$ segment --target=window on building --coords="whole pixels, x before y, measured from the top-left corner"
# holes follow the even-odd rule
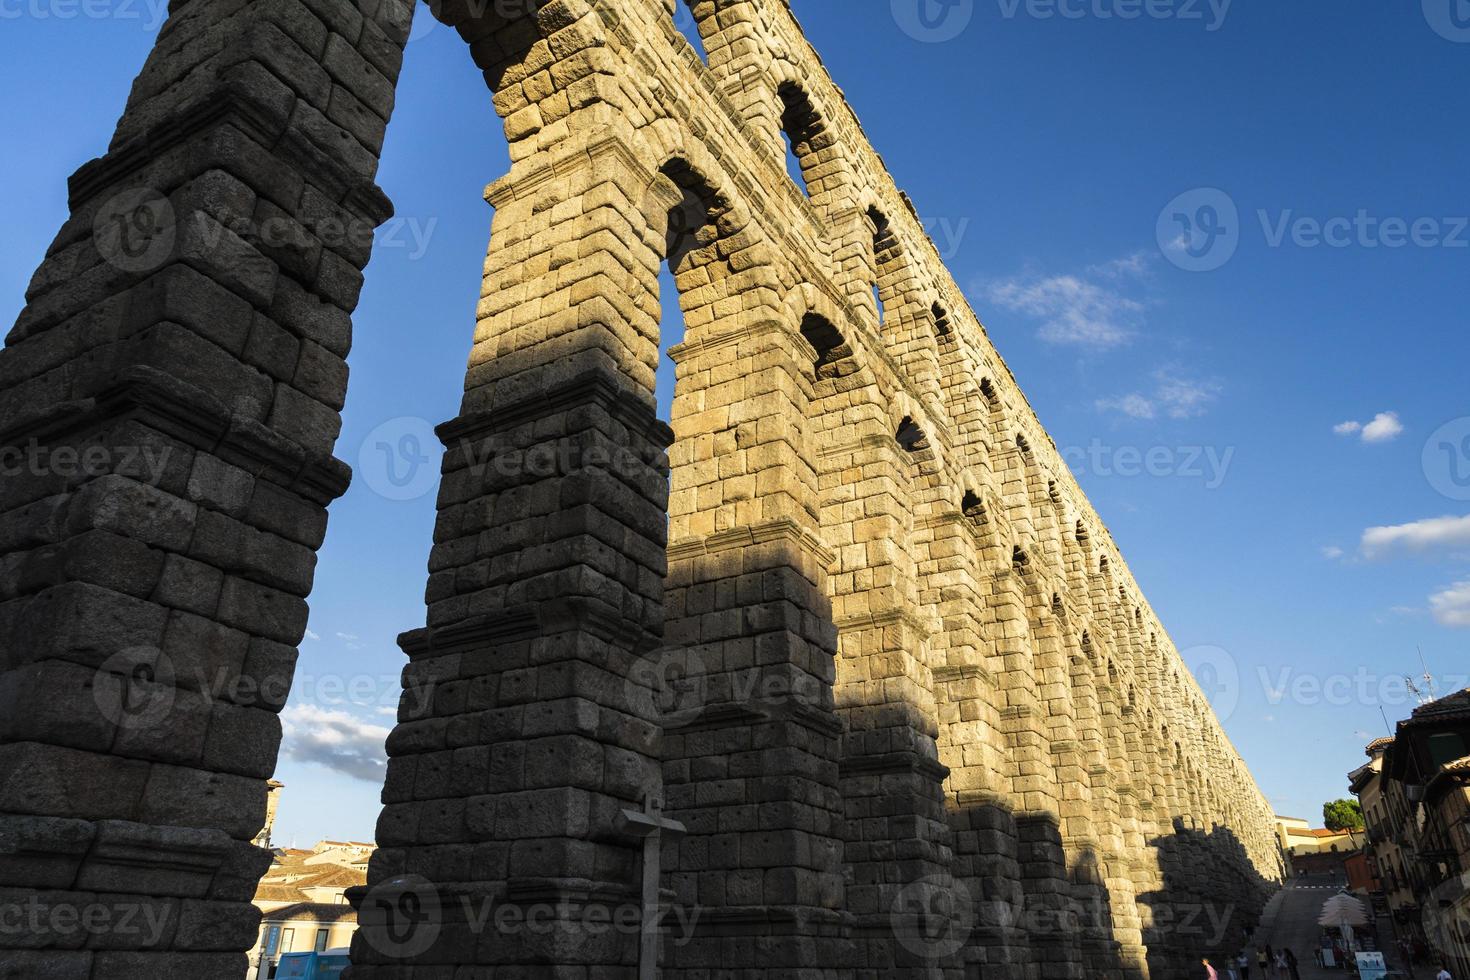
[[[281,930],[279,926],[270,926],[267,931],[267,936],[264,945],[264,951],[267,956],[274,956],[278,951],[280,947]]]
[[[295,929],[284,929],[282,933],[281,946],[281,951],[284,953],[294,951],[294,939]]]
[[[323,928],[317,930],[314,943],[314,952],[322,952],[327,949],[331,930]]]
[[[1430,735],[1427,743],[1432,764],[1437,768],[1470,754],[1467,750],[1464,737],[1458,732],[1450,732]]]

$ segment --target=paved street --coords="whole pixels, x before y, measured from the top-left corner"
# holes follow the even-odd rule
[[[1294,951],[1298,958],[1302,980],[1337,980],[1352,975],[1341,969],[1326,969],[1316,967],[1312,952],[1317,945],[1320,929],[1317,923],[1323,903],[1341,890],[1343,883],[1340,877],[1323,875],[1300,878],[1290,883],[1272,904],[1258,934],[1258,941],[1275,949],[1288,948]],[[1391,970],[1404,970],[1395,951],[1391,948],[1386,951]],[[1385,931],[1381,933],[1384,947],[1393,947],[1392,935]],[[1253,966],[1250,980],[1261,980],[1258,969]],[[1421,969],[1419,977],[1433,976]],[[1386,921],[1380,929],[1387,930]],[[1266,980],[1276,980],[1268,974]]]

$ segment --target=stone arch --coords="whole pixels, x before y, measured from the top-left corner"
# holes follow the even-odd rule
[[[434,9],[468,44],[503,121],[513,168],[486,191],[496,210],[460,414],[438,429],[447,446],[422,628],[403,635],[407,682],[436,696],[406,700],[392,737],[372,888],[418,873],[446,899],[492,894],[505,901],[633,903],[643,849],[616,817],[658,802],[691,833],[661,850],[663,886],[705,913],[690,945],[659,964],[672,980],[700,974],[726,950],[761,947],[760,973],[804,976],[871,968],[958,975],[981,962],[969,949],[945,964],[891,963],[893,904],[910,884],[985,879],[987,895],[1060,895],[1087,856],[1054,831],[1068,818],[1055,746],[1093,701],[1071,626],[1085,622],[1109,681],[1099,727],[1117,769],[1146,774],[1165,695],[1133,617],[1111,596],[1114,570],[1098,576],[1090,616],[1064,587],[1031,511],[1039,473],[1060,473],[1055,452],[782,3],[695,0],[711,68],[699,67],[667,17],[674,4],[538,0],[512,5],[446,0]],[[334,457],[351,324],[367,250],[322,239],[323,221],[369,230],[391,212],[372,180],[410,20],[408,1],[285,0],[268,4],[177,4],[105,156],[73,177],[73,214],[46,258],[0,362],[0,412],[12,439],[41,431],[73,448],[142,444],[174,455],[154,484],[123,468],[75,488],[6,484],[6,539],[0,651],[38,650],[43,658],[4,671],[37,691],[9,721],[27,739],[0,744],[0,770],[53,781],[0,780],[0,829],[38,859],[7,864],[5,886],[119,880],[162,901],[197,901],[201,927],[181,930],[164,950],[73,950],[87,973],[231,977],[255,935],[247,896],[265,858],[255,847],[281,705],[176,689],[162,736],[120,737],[92,683],[132,675],[101,655],[147,648],[189,674],[207,653],[256,692],[291,676],[328,503],[347,487],[348,468]],[[621,977],[640,952],[625,934],[597,941],[563,918],[523,944],[474,945],[456,920],[424,952],[395,960],[373,944],[367,915],[354,967],[364,976],[557,968]],[[186,246],[145,270],[106,260],[90,232],[104,203],[143,189],[173,209]],[[762,127],[821,107],[820,185],[840,203],[822,213],[782,187]],[[659,334],[656,269],[671,257],[690,331],[678,352],[677,439],[652,411]],[[1123,782],[1107,833],[1141,852],[1154,831],[1142,776]],[[1049,970],[1058,961],[1019,935],[993,933],[983,969]],[[862,316],[867,278],[892,289],[894,318],[880,334]],[[246,229],[214,251],[187,237],[235,207]],[[708,683],[690,707],[661,681],[669,657]],[[306,248],[276,249],[258,233],[259,215],[292,221]],[[49,975],[60,952],[4,949],[26,972]],[[994,506],[983,536],[966,520],[964,487]],[[892,436],[907,416],[932,445],[906,455]],[[800,944],[766,941],[787,922],[813,926]],[[904,267],[879,271],[878,224]],[[716,842],[725,802],[739,809],[740,831]],[[863,244],[864,199],[883,209]]]

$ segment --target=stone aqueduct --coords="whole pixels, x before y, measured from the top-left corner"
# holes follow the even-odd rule
[[[434,693],[418,715],[407,698],[394,732],[371,886],[420,918],[366,925],[355,945],[352,978],[630,978],[640,974],[640,936],[586,927],[594,915],[639,907],[642,845],[618,817],[656,800],[688,833],[662,843],[664,906],[694,911],[684,933],[667,924],[661,954],[664,978],[1173,978],[1243,939],[1280,872],[1267,805],[1074,481],[783,0],[695,0],[707,64],[673,27],[674,0],[449,0],[432,13],[459,31],[488,82],[514,164],[486,193],[495,213],[461,415],[450,423],[423,628],[404,635],[407,683]],[[281,735],[272,683],[292,674],[327,508],[350,479],[334,452],[367,235],[392,209],[373,182],[411,17],[409,0],[176,0],[106,154],[71,177],[72,213],[38,271],[0,361],[3,445],[75,449],[102,468],[39,467],[1,483],[0,882],[4,901],[151,910],[166,926],[150,945],[123,931],[0,931],[0,975],[31,978],[241,977],[258,925],[249,899],[269,856],[254,846]],[[671,431],[653,413],[662,262],[675,272],[686,322]],[[556,909],[539,930],[476,929],[473,901]],[[549,450],[561,466],[484,466],[484,446],[506,461]],[[800,162],[806,193],[783,170],[785,131]]]

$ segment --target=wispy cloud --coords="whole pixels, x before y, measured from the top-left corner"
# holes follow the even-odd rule
[[[1391,441],[1404,431],[1404,427],[1397,412],[1380,412],[1370,421],[1366,423],[1351,420],[1340,423],[1333,427],[1334,433],[1340,436],[1349,437],[1356,435],[1365,443],[1377,443]]]
[[[1104,412],[1116,412],[1135,419],[1148,420],[1164,417],[1175,419],[1188,419],[1203,415],[1222,393],[1223,387],[1218,381],[1188,377],[1171,368],[1163,368],[1154,372],[1152,389],[1146,392],[1135,391],[1116,398],[1096,400],[1097,410]]]
[[[1341,547],[1333,546],[1325,546],[1320,549],[1322,556],[1327,559],[1335,561],[1344,557],[1345,553]]]
[[[342,640],[349,650],[359,650],[364,647],[357,641],[361,638],[356,634],[338,631],[334,634],[338,639]]]
[[[319,641],[321,638],[319,634],[308,628],[305,632],[306,638],[313,641]]]
[[[298,761],[317,764],[367,782],[380,783],[384,777],[386,762],[385,741],[389,733],[388,728],[364,722],[345,711],[324,709],[315,705],[303,704],[288,707],[281,715],[284,736],[283,749],[287,756]]]
[[[1080,273],[1053,275],[1026,275],[993,281],[984,286],[985,295],[994,305],[1039,321],[1038,337],[1049,344],[1102,349],[1118,347],[1130,341],[1141,327],[1147,303],[1129,294],[1130,289],[1149,274],[1149,260],[1143,252],[1086,268]]]
[[[1470,580],[1458,582],[1440,592],[1431,595],[1429,599],[1430,609],[1436,621],[1441,625],[1454,628],[1470,628]]]
[[[1457,517],[1447,516],[1393,526],[1371,527],[1363,532],[1360,549],[1365,558],[1374,559],[1389,557],[1397,553],[1425,553],[1470,548],[1470,516]]]

